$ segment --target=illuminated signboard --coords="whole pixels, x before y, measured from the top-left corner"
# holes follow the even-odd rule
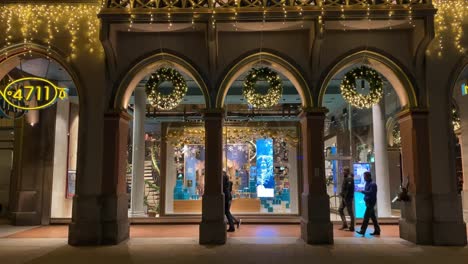
[[[68,97],[67,89],[59,87],[46,79],[35,77],[25,77],[27,78],[22,78],[9,83],[0,93],[0,114],[9,118],[17,118],[22,116],[29,110],[37,110],[49,107],[55,103],[58,98],[62,100]]]
[[[468,94],[468,87],[467,83],[463,83],[461,86],[461,91],[463,96]]]

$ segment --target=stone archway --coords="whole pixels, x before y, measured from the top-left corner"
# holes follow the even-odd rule
[[[10,194],[10,205],[13,224],[24,225],[32,225],[49,224],[52,218],[71,218],[75,190],[72,186],[78,186],[80,166],[83,159],[78,150],[81,125],[80,115],[83,108],[78,106],[84,103],[84,98],[80,96],[82,86],[74,68],[68,64],[62,55],[54,49],[35,44],[28,44],[26,49],[24,45],[13,46],[0,51],[0,80],[10,74],[9,78],[16,78],[32,75],[43,78],[47,78],[47,70],[44,76],[40,75],[34,75],[46,69],[38,69],[31,66],[43,67],[48,60],[47,69],[52,64],[56,70],[63,70],[75,88],[73,98],[68,101],[58,101],[56,107],[46,109],[30,111],[20,120],[15,120],[15,127],[19,129],[15,135],[13,171]],[[35,171],[23,172],[23,167],[36,167]],[[33,60],[33,64],[28,66],[26,70],[21,67],[29,60]],[[18,67],[21,69],[12,74],[12,70]],[[37,153],[31,153],[30,149],[34,149]],[[22,58],[23,54],[29,57]],[[67,187],[68,182],[72,188]],[[41,137],[39,141],[37,136]]]
[[[207,109],[211,108],[211,101],[209,97],[209,91],[203,78],[197,70],[187,61],[177,56],[167,53],[159,53],[148,57],[134,64],[118,84],[117,90],[113,102],[113,106],[115,110],[126,109],[130,96],[135,89],[139,81],[140,81],[147,75],[151,73],[155,69],[163,66],[176,68],[178,70],[186,74],[196,82],[202,91]]]
[[[217,95],[215,107],[221,112],[217,114],[217,119],[212,130],[222,128],[223,126],[223,115],[222,110],[225,106],[225,99],[234,81],[242,74],[246,72],[251,68],[260,65],[268,67],[280,73],[290,81],[298,93],[300,98],[301,108],[297,123],[300,127],[300,139],[301,151],[300,155],[301,177],[302,188],[300,198],[300,207],[299,212],[301,216],[301,238],[308,243],[313,244],[328,244],[333,243],[332,226],[330,219],[329,199],[326,193],[325,186],[325,178],[321,177],[323,173],[323,130],[325,112],[321,109],[313,109],[314,101],[311,94],[311,89],[300,69],[297,68],[287,60],[277,55],[265,52],[259,52],[239,59],[235,65],[230,68],[221,83]],[[219,151],[218,155],[221,164],[222,150],[221,133],[217,134],[219,141]],[[220,231],[218,241],[225,241],[225,234],[223,239]]]
[[[175,68],[182,74],[196,83],[197,88],[200,88],[203,100],[204,109],[211,107],[208,90],[204,79],[194,66],[185,60],[175,55],[167,53],[158,53],[149,56],[130,65],[129,69],[121,79],[116,82],[116,87],[112,94],[110,108],[105,116],[104,133],[106,137],[103,143],[105,151],[103,159],[104,163],[103,182],[113,183],[108,186],[103,186],[103,192],[109,195],[109,207],[114,211],[109,211],[116,220],[113,224],[114,234],[109,231],[109,237],[117,237],[117,242],[129,237],[128,216],[128,206],[126,172],[128,142],[129,122],[133,118],[127,111],[131,96],[135,91],[135,107],[133,128],[134,132],[133,145],[138,146],[138,150],[132,149],[133,159],[142,161],[145,157],[145,136],[144,121],[146,113],[146,97],[144,89],[137,85],[158,68],[165,67]],[[132,176],[132,207],[140,203],[140,193],[144,192],[146,183],[138,184],[133,184],[135,177]],[[143,166],[136,166],[132,166],[132,175],[143,174]],[[160,195],[165,198],[165,186],[162,185]],[[161,171],[165,171],[165,162],[161,162]],[[165,148],[161,142],[161,152],[167,153]],[[165,141],[166,136],[161,136],[161,140]],[[136,104],[140,105],[137,110]]]
[[[313,107],[313,102],[309,86],[300,71],[294,66],[286,60],[274,54],[265,52],[260,52],[248,56],[240,60],[230,69],[221,82],[216,99],[215,108],[219,109],[223,107],[225,97],[234,80],[241,74],[260,62],[266,64],[271,68],[282,73],[291,81],[301,97],[301,101],[303,108],[309,108]]]
[[[357,63],[362,63],[364,62],[385,76],[397,93],[402,108],[417,108],[418,104],[417,91],[416,86],[406,71],[394,61],[376,52],[368,51],[360,51],[352,54],[341,57],[327,73],[323,78],[322,85],[320,89],[317,106],[323,105],[323,99],[329,82],[335,75],[343,69]]]
[[[401,203],[402,216],[400,222],[400,237],[419,244],[432,244],[432,204],[431,195],[432,189],[430,168],[426,165],[430,163],[429,133],[428,128],[427,110],[419,108],[418,91],[412,77],[402,68],[401,64],[379,53],[371,51],[360,51],[349,55],[342,56],[324,77],[318,100],[318,105],[323,106],[325,93],[329,83],[335,75],[354,64],[366,64],[385,76],[396,92],[402,109],[398,115],[401,137],[401,148],[403,164],[403,176],[409,183],[409,193],[412,199]],[[383,137],[380,145],[386,145],[386,141]],[[383,127],[385,131],[385,122],[382,122]]]

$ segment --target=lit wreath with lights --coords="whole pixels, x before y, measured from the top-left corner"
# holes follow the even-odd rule
[[[243,95],[251,106],[255,108],[266,108],[271,107],[277,104],[282,96],[282,92],[283,88],[282,81],[278,73],[266,67],[260,68],[254,68],[250,70],[243,83]],[[261,94],[256,92],[255,86],[256,82],[260,80],[264,80],[269,83],[269,87],[266,94]]]
[[[148,81],[145,86],[145,90],[149,101],[152,106],[162,110],[170,110],[178,106],[187,92],[188,88],[187,84],[182,75],[176,70],[171,68],[167,68],[163,67],[152,73]],[[159,90],[160,84],[166,81],[171,82],[173,86],[173,90],[172,93],[166,95],[161,93]]]
[[[381,100],[383,95],[383,81],[378,72],[370,68],[365,66],[361,66],[350,71],[345,75],[341,83],[340,87],[341,93],[343,97],[347,102],[356,107],[361,109],[366,108],[370,108]],[[364,95],[357,92],[355,83],[357,79],[366,80],[369,84],[370,90],[368,94]]]

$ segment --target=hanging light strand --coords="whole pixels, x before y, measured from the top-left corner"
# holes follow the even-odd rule
[[[102,51],[102,46],[100,45],[98,32],[99,22],[97,15],[102,5],[96,4],[12,4],[0,6],[0,25],[1,31],[5,32],[4,43],[4,49],[15,43],[25,43],[25,49],[31,50],[32,43],[45,43],[49,54],[59,32],[68,32],[70,57],[75,58],[78,52],[79,47],[87,47],[89,52],[93,52],[96,50]],[[63,36],[60,36],[63,43]],[[5,53],[6,57],[9,54]]]

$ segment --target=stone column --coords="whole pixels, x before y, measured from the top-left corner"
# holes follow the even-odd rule
[[[76,188],[75,194],[73,198],[72,213],[72,221],[69,226],[68,244],[73,245],[80,246],[89,245],[97,245],[101,244],[102,233],[101,216],[101,192],[103,147],[103,139],[107,137],[103,135],[104,117],[104,113],[97,109],[93,109],[91,106],[97,107],[97,104],[91,104],[87,107],[80,105],[81,109],[79,115],[78,140],[77,163]],[[107,149],[105,153],[109,153]]]
[[[330,218],[330,214],[329,197],[326,191],[324,160],[324,123],[326,110],[322,108],[305,111],[301,114],[301,123],[303,170],[302,170],[304,186],[301,205],[302,209],[301,224],[301,236],[303,240],[309,244],[333,244],[333,227]]]
[[[145,189],[144,174],[145,150],[145,130],[144,126],[146,113],[146,95],[145,91],[142,87],[138,87],[134,92],[135,102],[135,106],[133,118],[133,134],[132,167],[131,203],[131,214],[135,216],[144,216],[144,193]]]
[[[401,138],[402,160],[402,175],[404,184],[409,183],[410,202],[401,202],[401,211],[402,215],[399,223],[400,229],[400,237],[411,242],[418,244],[432,244],[433,239],[432,224],[433,211],[432,210],[432,200],[431,193],[432,189],[429,139],[428,122],[428,115],[427,111],[415,110],[406,110],[399,114],[399,119]]]
[[[451,105],[448,101],[434,96],[430,102],[429,115],[430,143],[431,149],[432,183],[433,219],[432,227],[433,233],[433,245],[450,245],[463,246],[467,244],[467,238],[466,225],[463,221],[463,211],[461,199],[461,195],[458,193],[455,166],[455,137],[451,123],[450,117],[451,113]]]
[[[226,224],[224,220],[224,195],[222,191],[222,176],[223,134],[223,116],[222,108],[217,111],[204,113],[205,129],[205,188],[202,200],[202,220],[200,225],[199,240],[199,244],[224,244],[226,241]]]
[[[129,237],[128,204],[128,196],[126,190],[127,183],[126,182],[127,144],[130,116],[125,112],[119,112],[115,113],[106,113],[104,120],[104,140],[103,173],[101,189],[102,191],[102,207],[101,211],[102,231],[102,240],[101,244],[117,244]]]
[[[375,179],[378,186],[377,199],[377,207],[378,217],[391,217],[390,182],[389,175],[388,158],[386,134],[385,105],[383,100],[379,104],[375,104],[372,108],[373,126],[374,145],[375,163]]]

